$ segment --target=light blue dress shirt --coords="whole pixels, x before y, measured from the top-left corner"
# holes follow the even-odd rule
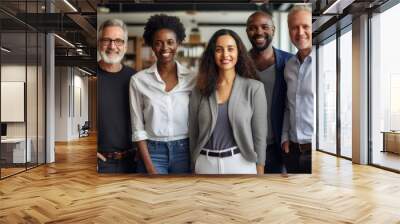
[[[287,98],[283,126],[281,143],[289,140],[300,144],[311,143],[314,130],[314,89],[313,87],[315,82],[312,73],[312,59],[311,54],[306,57],[302,64],[296,55],[289,59],[285,66],[284,77],[287,84]]]

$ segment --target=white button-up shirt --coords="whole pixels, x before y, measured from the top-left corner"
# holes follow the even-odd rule
[[[177,67],[178,84],[173,89],[168,92],[165,91],[166,85],[159,75],[156,63],[149,68],[141,71],[131,77],[130,86],[130,104],[132,128],[132,141],[135,142],[148,139],[156,141],[170,141],[188,138],[188,120],[189,98],[192,91],[195,85],[195,75],[176,61]]]

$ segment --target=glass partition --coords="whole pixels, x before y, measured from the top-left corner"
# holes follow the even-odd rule
[[[26,106],[27,76],[26,53],[26,34],[23,30],[22,32],[10,32],[1,34],[1,45],[3,50],[1,50],[1,96],[1,123],[6,125],[6,133],[2,133],[1,148],[1,171],[2,177],[8,176],[22,171],[26,169],[26,162],[30,162],[31,153],[30,149],[31,141],[27,141],[26,135],[27,131]]]
[[[0,39],[1,55],[0,59],[1,103],[0,107],[1,113],[1,127],[2,137],[0,147],[0,178],[6,177],[36,166],[45,162],[45,80],[44,69],[46,53],[45,50],[45,35],[31,26],[23,22],[27,19],[28,13],[43,13],[43,9],[44,1],[2,1],[0,5],[2,9],[14,10],[12,14],[6,11],[0,11]]]

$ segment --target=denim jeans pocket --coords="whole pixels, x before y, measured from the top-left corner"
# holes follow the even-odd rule
[[[147,141],[147,145],[149,153],[154,152],[158,151],[157,150],[157,143],[153,141]]]
[[[183,139],[185,140],[180,140],[177,145],[178,145],[178,150],[181,151],[186,152],[184,151],[189,151],[189,140],[187,139]]]

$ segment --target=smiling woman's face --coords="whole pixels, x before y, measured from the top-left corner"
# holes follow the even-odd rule
[[[219,37],[218,37],[214,54],[214,57],[216,64],[220,70],[226,71],[234,69],[237,62],[238,56],[238,50],[237,45],[235,40],[232,36],[228,35],[223,35]]]
[[[178,47],[178,43],[177,40],[176,35],[172,30],[166,29],[160,29],[154,33],[152,48],[156,56],[159,63],[167,63],[173,61]]]

